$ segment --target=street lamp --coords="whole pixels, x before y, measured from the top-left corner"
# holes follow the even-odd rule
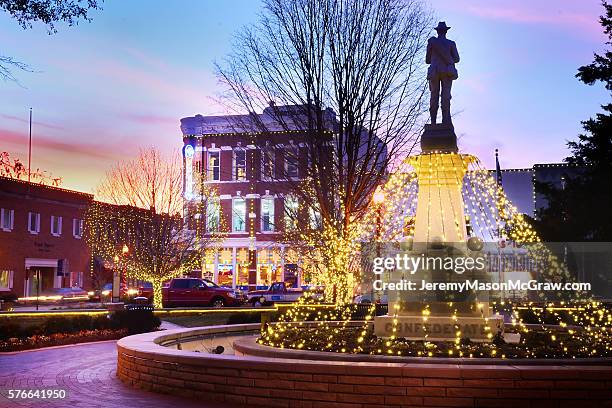
[[[373,201],[375,205],[380,206],[385,200],[385,194],[381,186],[378,186],[375,191],[373,195]]]
[[[379,259],[381,255],[381,250],[382,220],[382,216],[383,204],[385,200],[385,194],[380,184],[376,189],[373,195],[372,200],[375,206],[376,210],[376,228],[375,232],[376,250],[376,255]],[[372,281],[371,290],[371,301],[374,302],[374,289]]]
[[[111,303],[115,303],[119,301],[119,292],[120,278],[118,270],[119,259],[119,255],[115,255],[113,259],[114,262],[113,267],[113,281],[111,297]]]
[[[120,276],[120,282],[121,288],[125,289],[125,293],[127,294],[127,263],[125,259],[129,253],[129,247],[125,243],[122,248],[123,265],[123,269]]]

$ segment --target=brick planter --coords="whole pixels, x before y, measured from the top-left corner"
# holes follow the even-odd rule
[[[256,329],[258,325],[249,324],[156,332],[127,337],[118,342],[118,363],[117,376],[127,384],[152,391],[240,405],[294,407],[321,407],[422,406],[459,407],[604,406],[612,401],[612,366],[572,365],[531,365],[495,364],[495,360],[490,360],[490,364],[415,363],[407,357],[403,363],[378,361],[370,362],[307,360],[241,355],[232,356],[189,352],[163,347],[160,343],[224,332],[230,333]]]

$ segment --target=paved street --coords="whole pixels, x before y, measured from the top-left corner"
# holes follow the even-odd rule
[[[171,408],[189,408],[194,407],[219,408],[228,406],[201,400],[197,401],[147,392],[130,388],[119,381],[115,375],[116,365],[116,341],[103,342],[25,352],[14,354],[0,354],[0,408],[33,407],[55,408],[64,407],[77,408],[82,407],[93,408],[98,407]],[[27,389],[45,388],[65,389],[69,397],[63,401],[43,400],[39,401],[9,400],[7,396],[10,389]]]

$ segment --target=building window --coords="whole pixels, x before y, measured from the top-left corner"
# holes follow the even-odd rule
[[[262,157],[262,180],[269,180],[273,179],[275,175],[274,166],[274,150],[270,149],[264,149],[261,151]]]
[[[233,179],[237,181],[242,181],[246,180],[246,151],[242,149],[236,149],[233,153]]]
[[[40,231],[40,215],[39,213],[29,212],[28,215],[28,231],[33,234],[38,234]]]
[[[213,181],[220,181],[220,151],[209,151],[208,154],[208,171],[207,169],[209,179]]]
[[[321,214],[318,208],[310,207],[309,208],[309,219],[310,227],[313,229],[321,229],[322,227],[322,223]]]
[[[289,231],[297,229],[298,209],[298,201],[297,197],[291,195],[287,195],[284,199],[284,216],[285,230]]]
[[[13,271],[7,270],[0,270],[0,289],[12,289],[13,285]]]
[[[232,204],[232,232],[246,232],[246,203],[245,199],[241,198],[234,198]]]
[[[77,287],[82,288],[83,286],[83,272],[70,272],[70,286],[73,287]]]
[[[83,220],[81,219],[73,219],[73,236],[78,239],[82,238],[83,230]]]
[[[12,231],[12,230],[14,226],[14,210],[2,208],[1,210],[0,208],[0,228],[4,231],[8,232]]]
[[[62,233],[62,217],[60,216],[51,216],[51,234],[54,236],[60,236]]]
[[[206,214],[206,228],[208,232],[215,232],[219,231],[220,227],[220,200],[217,196],[209,199],[207,203]]]
[[[274,198],[261,198],[261,231],[270,232],[274,231]]]
[[[287,178],[298,178],[298,148],[290,148],[285,151],[285,172]]]

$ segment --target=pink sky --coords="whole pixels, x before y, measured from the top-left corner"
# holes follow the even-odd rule
[[[0,149],[27,160],[28,108],[34,109],[34,136],[33,165],[64,179],[64,187],[92,192],[105,172],[117,161],[135,156],[139,147],[154,145],[167,152],[181,145],[180,118],[197,114],[218,114],[223,110],[213,102],[220,89],[213,74],[213,61],[222,59],[231,49],[231,36],[242,25],[254,21],[261,7],[258,2],[245,0],[231,5],[219,2],[184,1],[179,3],[154,0],[145,9],[132,2],[106,2],[103,11],[95,13],[93,22],[70,28],[61,27],[58,34],[49,37],[40,27],[23,32],[12,19],[0,15],[0,36],[3,42],[3,52],[30,64],[38,72],[18,74],[21,84],[0,83],[3,97],[0,101]],[[500,148],[503,167],[527,167],[537,163],[561,161],[568,153],[564,144],[580,132],[580,121],[594,115],[609,96],[603,87],[585,87],[573,77],[578,66],[591,62],[593,50],[601,51],[604,40],[597,20],[602,8],[597,0],[581,1],[558,1],[436,0],[430,4],[437,16],[452,26],[449,37],[457,41],[462,60],[458,67],[461,76],[454,86],[453,107],[455,125],[463,150],[479,155],[486,166],[492,166],[494,148]]]

